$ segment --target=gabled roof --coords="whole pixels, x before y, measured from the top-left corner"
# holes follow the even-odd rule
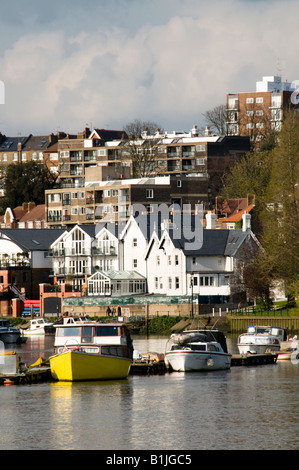
[[[101,129],[95,128],[97,129],[94,129],[89,137],[90,138],[96,138],[105,141],[118,140],[122,139],[127,138],[127,135],[125,131],[121,130],[111,130]]]
[[[195,247],[194,239],[186,239],[183,234],[180,237],[176,236],[176,232],[173,230],[166,229],[161,238],[159,247],[163,247],[166,237],[169,236],[175,248],[182,250],[185,256],[234,256],[237,251],[243,242],[247,240],[248,236],[251,236],[251,230],[244,231],[242,230],[231,230],[205,229],[202,234],[203,236],[201,248],[190,249],[190,244],[194,243]],[[147,254],[148,255],[152,244],[150,244]]]
[[[220,218],[219,217],[218,222],[223,223],[237,222],[241,220],[242,220],[242,218],[243,214],[248,213],[253,209],[254,205],[252,203],[251,205],[247,206],[242,210],[240,210],[237,212],[228,217]]]
[[[65,230],[59,229],[0,229],[0,238],[3,234],[6,238],[10,239],[18,245],[25,251],[45,251],[49,249],[51,245]]]
[[[41,204],[36,206],[29,211],[26,212],[19,220],[19,222],[32,221],[41,220],[45,220],[45,204]]]

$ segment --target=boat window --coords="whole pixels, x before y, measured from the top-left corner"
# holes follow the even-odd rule
[[[217,351],[219,350],[218,347],[213,344],[208,344],[208,351]]]
[[[92,342],[92,327],[85,327],[85,326],[81,328],[81,334],[82,342],[89,343],[87,342]]]
[[[197,350],[206,351],[206,345],[204,344],[189,344],[190,347],[191,345],[191,349],[196,351]]]
[[[95,329],[95,336],[117,336],[119,335],[118,330],[118,326],[96,326]]]
[[[58,331],[57,336],[79,336],[80,334],[80,328],[78,327],[70,327],[66,328],[58,328]]]

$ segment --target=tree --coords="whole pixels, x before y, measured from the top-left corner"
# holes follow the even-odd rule
[[[163,133],[163,131],[158,124],[152,121],[141,121],[140,119],[136,119],[132,122],[127,124],[123,129],[129,137],[123,144],[123,149],[122,153],[124,158],[131,160],[133,167],[133,176],[138,178],[152,175],[157,173],[157,159],[159,151],[158,148],[158,139],[154,137],[157,130]]]
[[[163,130],[160,125],[153,121],[143,121],[139,119],[135,119],[135,120],[127,124],[123,127],[123,129],[126,133],[126,134],[132,138],[136,138],[141,137],[144,131],[146,131],[150,135],[154,135],[158,128],[162,133],[164,131]]]
[[[265,262],[268,272],[271,272],[273,279],[283,281],[287,294],[291,296],[292,287],[298,279],[299,269],[299,121],[293,111],[290,110],[284,121],[279,137],[278,145],[272,153],[272,165],[269,184],[267,188],[265,199],[266,204],[262,214],[263,232],[262,243],[266,253]]]
[[[0,211],[3,214],[7,207],[15,208],[25,202],[34,202],[37,204],[44,204],[44,191],[51,188],[55,180],[52,176],[48,169],[39,163],[34,161],[24,163],[13,163],[2,169],[2,173],[3,175],[1,183],[4,190],[4,197],[0,199]]]
[[[132,163],[133,167],[133,176],[137,178],[145,177],[156,173],[156,162],[158,154],[158,148],[157,141],[152,139],[147,139],[145,140],[130,138],[123,144],[123,156],[127,161],[128,157]]]
[[[218,105],[213,108],[213,109],[206,111],[203,115],[205,119],[205,123],[210,127],[211,131],[217,134],[218,135],[226,135],[227,133],[227,114],[226,105]]]
[[[270,180],[272,161],[271,152],[256,153],[250,152],[242,157],[241,159],[234,164],[230,171],[223,175],[223,188],[221,194],[222,198],[239,198],[246,197],[250,194],[254,194],[261,202],[264,196]]]

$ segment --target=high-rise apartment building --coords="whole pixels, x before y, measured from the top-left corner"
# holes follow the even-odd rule
[[[227,129],[228,135],[250,136],[252,145],[259,145],[259,143],[269,136],[270,132],[274,130],[279,131],[286,112],[291,107],[297,108],[299,104],[297,97],[293,100],[295,88],[293,83],[287,81],[283,82],[280,76],[266,76],[260,81],[256,82],[256,90],[251,92],[227,93]]]

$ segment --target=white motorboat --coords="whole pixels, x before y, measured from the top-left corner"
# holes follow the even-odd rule
[[[281,348],[277,356],[277,360],[291,360],[295,359],[298,360],[299,358],[299,341],[297,340],[297,336],[295,336],[295,337],[285,342],[280,342]]]
[[[221,346],[220,341],[216,341],[221,333],[217,330],[208,330],[185,330],[182,334],[172,334],[166,346],[165,359],[166,367],[175,371],[185,371],[183,372],[194,371],[221,370],[230,368],[231,360],[231,354],[227,352],[226,343]],[[225,338],[222,334],[222,343]]]
[[[240,355],[253,354],[278,353],[281,347],[280,342],[286,340],[286,333],[285,329],[273,326],[247,326],[247,332],[240,335],[238,339],[238,347]]]
[[[26,328],[21,328],[21,331],[22,335],[26,336],[37,335],[45,335],[45,327],[49,327],[53,325],[53,323],[45,321],[44,318],[38,318],[30,320],[30,326]]]

